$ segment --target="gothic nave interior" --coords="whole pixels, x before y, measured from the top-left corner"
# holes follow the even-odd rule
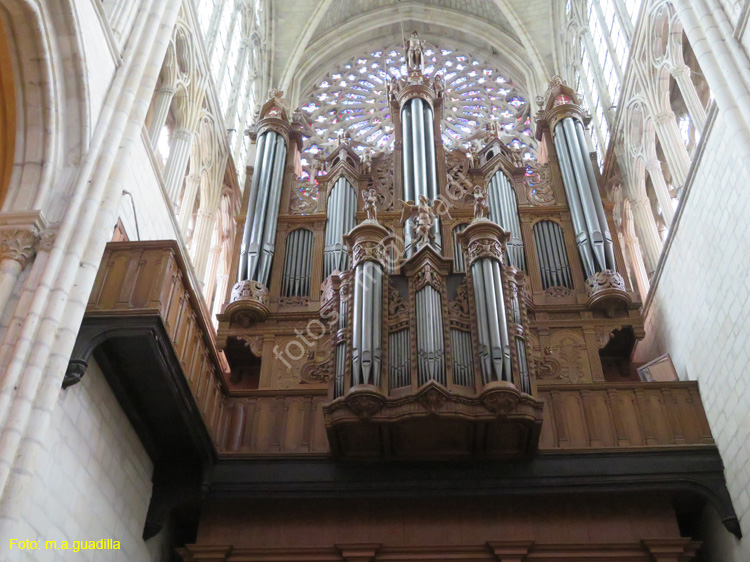
[[[750,156],[750,1],[728,0],[0,0],[0,560],[231,561],[747,562],[750,502],[750,281],[750,198],[746,196]]]

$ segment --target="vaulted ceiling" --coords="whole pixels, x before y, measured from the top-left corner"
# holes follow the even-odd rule
[[[503,69],[532,96],[542,93],[549,77],[555,74],[554,10],[563,8],[564,0],[271,0],[274,42],[271,54],[271,81],[285,90],[294,103],[309,90],[315,81],[333,67],[369,49],[398,44],[403,34],[408,35],[414,28],[429,42],[442,48],[460,48],[479,55]]]

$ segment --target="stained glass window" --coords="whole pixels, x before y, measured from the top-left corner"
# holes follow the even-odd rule
[[[315,135],[306,140],[304,152],[310,152],[312,147],[326,151],[335,145],[338,133],[348,130],[352,137],[354,149],[361,153],[367,150],[392,150],[394,141],[394,125],[390,118],[390,108],[386,101],[386,77],[401,78],[406,72],[403,47],[399,45],[369,52],[343,64],[319,80],[315,88],[302,98],[300,106]],[[429,76],[442,75],[445,83],[445,96],[442,140],[447,149],[459,146],[468,147],[470,137],[491,120],[499,120],[504,144],[520,152],[527,159],[535,158],[536,142],[532,135],[529,118],[530,106],[526,96],[496,67],[480,58],[459,50],[440,49],[428,46],[425,52],[425,74]]]

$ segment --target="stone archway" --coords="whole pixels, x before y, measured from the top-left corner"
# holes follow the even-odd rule
[[[13,166],[15,146],[16,116],[15,83],[10,50],[3,25],[0,25],[0,207],[1,209],[10,182],[10,178]]]

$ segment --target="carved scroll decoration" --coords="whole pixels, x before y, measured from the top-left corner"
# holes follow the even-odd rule
[[[533,163],[527,164],[527,170],[524,179],[524,185],[526,189],[528,199],[533,205],[540,206],[549,206],[557,204],[550,182],[550,171],[548,163],[543,164]]]
[[[469,169],[469,161],[463,152],[455,150],[446,154],[447,172],[447,181],[446,190],[448,197],[453,203],[462,204],[467,204],[467,199],[471,196],[473,188],[473,183],[470,178]]]
[[[382,155],[374,160],[372,166],[372,173],[368,181],[367,189],[375,189],[377,200],[376,206],[377,210],[383,212],[392,211],[394,207],[394,183],[393,160],[393,153],[389,153]]]
[[[305,215],[317,212],[318,204],[319,189],[317,185],[307,181],[298,180],[293,183],[290,198],[290,214],[295,215]]]

